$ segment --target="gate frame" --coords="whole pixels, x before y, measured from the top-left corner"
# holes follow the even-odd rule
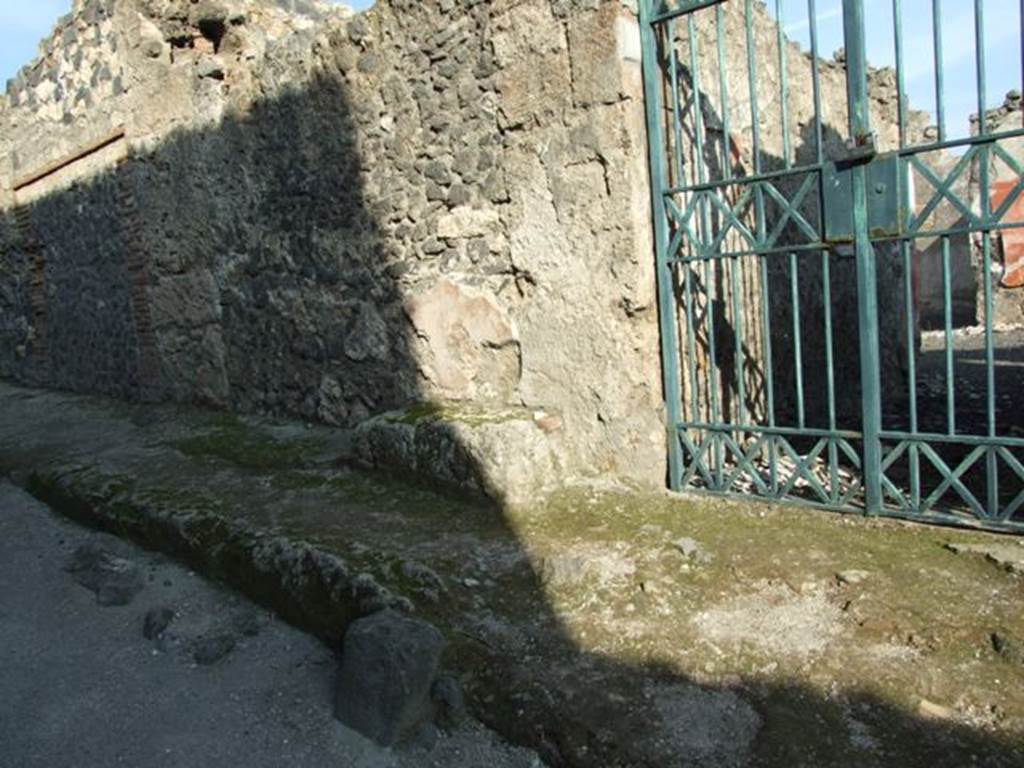
[[[815,436],[802,425],[797,429],[770,427],[764,430],[772,456],[772,495],[759,495],[766,501],[781,501],[942,524],[1024,534],[1024,519],[1014,518],[1024,507],[1024,490],[1009,503],[1004,513],[999,510],[996,458],[1024,447],[1024,441],[997,434],[994,414],[990,250],[991,232],[1006,228],[1024,226],[1024,222],[1004,224],[999,219],[1009,202],[997,212],[991,212],[987,189],[989,146],[1004,138],[1024,137],[1024,128],[998,134],[985,134],[985,92],[983,18],[983,0],[974,0],[981,132],[954,142],[945,141],[942,88],[941,19],[933,19],[936,48],[936,90],[940,136],[938,144],[908,147],[905,143],[906,106],[904,97],[901,0],[893,0],[900,139],[899,151],[890,154],[900,179],[897,231],[880,238],[869,220],[869,168],[878,157],[871,128],[863,0],[842,0],[849,127],[848,154],[841,162],[850,179],[852,208],[850,214],[856,263],[861,392],[861,420],[859,433],[833,428],[825,439],[832,455],[838,443],[852,438],[862,442],[858,468],[863,504],[853,508],[848,494],[830,503],[786,498],[774,481],[776,442],[783,434]],[[928,498],[928,506],[921,506],[917,457],[939,433],[883,429],[877,271],[877,256],[872,240],[891,239],[899,244],[906,265],[911,242],[927,235],[909,204],[908,179],[914,168],[922,166],[915,154],[957,146],[975,147],[981,143],[982,213],[965,228],[940,232],[947,242],[951,234],[982,232],[984,241],[986,362],[988,366],[988,436],[951,432],[950,438],[962,437],[984,448],[987,467],[987,496],[984,515],[975,510],[973,518],[931,508],[937,499]],[[663,389],[667,425],[668,479],[671,490],[683,491],[687,481],[682,430],[688,429],[682,413],[681,360],[678,336],[678,305],[673,282],[672,236],[666,203],[668,159],[663,124],[665,117],[661,94],[666,83],[660,55],[659,29],[674,20],[720,5],[731,0],[678,0],[670,7],[662,0],[639,0],[639,13],[652,211],[653,218]],[[893,487],[884,474],[905,447],[911,457],[911,501],[898,508],[887,505],[882,486]],[[915,365],[916,352],[908,335],[912,423],[916,423]],[[733,481],[722,483],[720,465],[715,473],[705,472],[710,492],[732,493]],[[946,484],[957,483],[959,474],[975,464],[965,462],[955,469],[936,465]],[[746,424],[711,423],[709,432],[741,432]],[[1024,165],[1009,164],[1021,177],[1010,196],[1024,198]],[[934,211],[935,200],[946,194],[955,177],[943,180],[929,206]],[[817,108],[818,66],[812,18],[812,50]],[[823,159],[820,152],[820,113],[819,117],[819,183],[823,185]],[[749,50],[751,0],[745,0]],[[819,234],[825,251],[829,250],[823,220]],[[1019,462],[1009,467],[1024,486]],[[716,453],[721,454],[721,436],[712,435]],[[687,439],[691,457],[699,465],[701,461]],[[780,52],[783,38],[781,20],[777,20]],[[908,306],[908,330],[913,324],[913,306]],[[788,135],[788,123],[783,106],[783,135]],[[712,321],[710,352],[714,360],[714,330]],[[910,296],[910,273],[906,274],[906,296]],[[785,95],[786,75],[783,67],[781,86]],[[695,135],[699,153],[701,126]],[[676,99],[674,119],[681,120]],[[995,153],[1005,159],[1007,155],[996,146]],[[886,452],[884,442],[898,443]],[[809,0],[809,13],[814,14],[814,1]],[[754,91],[754,76],[751,70],[750,87]],[[759,172],[755,149],[755,174]],[[755,112],[753,131],[757,133]]]

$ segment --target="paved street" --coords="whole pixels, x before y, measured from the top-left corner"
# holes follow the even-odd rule
[[[429,750],[422,746],[394,753],[379,749],[337,723],[330,713],[336,661],[333,653],[316,640],[275,619],[241,597],[209,583],[167,559],[66,522],[15,487],[0,482],[0,723],[0,767],[5,768],[66,768],[224,766],[328,766],[340,768],[411,768],[415,766],[486,766],[490,768],[525,768],[538,764],[533,754],[498,744],[492,734],[475,724],[440,740]],[[104,605],[66,569],[76,549],[90,541],[139,568],[141,588],[128,605]],[[142,633],[147,612],[166,608],[175,615],[162,635],[150,641]],[[214,663],[198,665],[196,655],[217,656],[233,643],[233,649]]]

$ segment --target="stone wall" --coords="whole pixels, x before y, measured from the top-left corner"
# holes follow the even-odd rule
[[[638,33],[634,13],[619,0],[382,0],[362,14],[314,0],[79,0],[0,101],[0,376],[132,398],[197,402],[237,411],[286,415],[347,427],[375,422],[385,413],[466,413],[489,429],[480,445],[523,444],[530,450],[502,450],[491,468],[497,476],[519,477],[507,464],[517,460],[552,479],[607,474],[649,484],[663,483],[665,450]],[[857,322],[852,259],[833,258],[831,302],[841,395],[857,415]],[[808,406],[821,419],[823,396],[821,260],[802,257],[798,285]],[[754,3],[765,168],[783,164],[775,26],[762,4]],[[792,411],[794,386],[789,260],[774,258],[768,274],[778,412]],[[802,163],[812,154],[810,57],[795,44],[786,43],[791,161]],[[880,286],[884,376],[900,381],[906,344],[899,261],[883,258]],[[732,99],[730,148],[739,172],[753,172],[745,59],[731,56],[726,69]],[[845,66],[837,60],[819,62],[827,157],[840,152],[846,121]],[[733,386],[730,275],[713,275],[709,307],[717,316],[722,390]],[[871,76],[872,112],[883,150],[895,146],[897,92],[890,70]],[[764,415],[764,333],[744,323],[751,413]],[[416,464],[438,462],[473,440],[459,428],[425,447]],[[749,318],[761,307],[759,274],[740,274]],[[742,3],[725,4],[730,46],[742,44]],[[709,154],[722,150],[721,114],[705,113]],[[413,430],[383,452],[408,457],[421,439]],[[814,192],[800,210],[815,224],[820,216]],[[701,50],[714,51],[710,26],[699,23]],[[719,84],[708,80],[705,104],[714,105]],[[922,117],[911,112],[911,131],[922,129]]]
[[[979,327],[985,322],[985,277],[980,235],[955,234],[949,237],[949,259],[950,319],[952,328]],[[1024,295],[1008,277],[1015,259],[1011,250],[1021,253],[1019,229],[1008,229],[993,234],[991,241],[991,281],[993,292],[993,323],[1002,326],[1024,324]],[[945,328],[946,316],[942,237],[922,237],[915,241],[918,273],[918,306],[923,327],[928,331]],[[1001,106],[986,112],[986,133],[993,134],[1018,130],[1024,122],[1020,92],[1010,91]],[[951,191],[976,214],[981,212],[981,164],[976,157],[962,171],[950,186]],[[927,230],[966,229],[969,223],[962,210],[943,199],[928,219]],[[962,153],[940,150],[923,153],[920,158],[943,180],[947,179],[962,159]],[[991,151],[987,175],[990,195],[998,194],[998,185],[1015,181],[1019,177],[1002,158]],[[917,207],[919,213],[935,194],[935,186],[916,173]],[[1024,162],[1024,141],[1015,137],[998,140],[998,145],[1019,163]],[[1011,207],[1002,220],[1009,225],[1021,221],[1021,208]],[[978,115],[971,115],[971,135],[977,135],[979,127]],[[938,137],[937,127],[928,128],[928,140],[933,143]]]
[[[142,0],[79,0],[0,102],[0,255],[6,268],[0,281],[0,374],[71,389],[204,403],[245,412],[274,413],[349,426],[391,409],[434,400],[533,413],[560,477],[609,473],[647,483],[662,483],[664,455],[640,78],[635,22],[619,2],[580,0],[382,0],[362,15],[314,2]]]
[[[1024,326],[1024,288],[1021,284],[1020,274],[1024,253],[1024,231],[1016,228],[1002,230],[992,235],[990,259],[992,310],[990,321],[998,328]],[[1024,103],[1019,92],[1010,92],[1002,106],[988,112],[986,116],[986,133],[993,134],[1019,130],[1024,124]],[[986,317],[985,300],[985,266],[981,236],[975,236],[971,244],[971,263],[973,267],[977,318],[982,323]],[[1021,178],[1004,160],[993,154],[990,159],[987,177],[990,198],[998,194],[998,185],[1007,183],[1011,188]],[[972,211],[981,211],[981,164],[976,162],[970,168],[969,197]],[[1016,137],[999,140],[998,144],[1019,165],[1024,166],[1024,138]],[[1006,224],[1021,224],[1024,211],[1019,196],[1001,220]],[[979,129],[979,122],[975,117],[972,128],[975,135]]]

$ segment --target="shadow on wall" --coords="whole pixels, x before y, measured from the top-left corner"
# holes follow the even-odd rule
[[[248,115],[226,118],[215,131],[173,133],[153,154],[134,157],[116,170],[32,204],[21,234],[42,249],[45,317],[39,328],[18,336],[7,331],[3,353],[7,375],[28,379],[30,370],[45,371],[30,380],[70,390],[204,403],[252,412],[292,413],[337,424],[353,424],[376,412],[416,400],[416,365],[410,353],[401,291],[396,280],[402,269],[363,202],[355,131],[349,107],[338,82],[322,76],[304,89],[255,104]],[[21,274],[11,291],[15,314],[30,318],[38,279],[21,256]],[[15,259],[27,249],[13,248]]]
[[[410,326],[403,309],[402,262],[389,250],[377,211],[366,204],[359,182],[361,161],[345,89],[324,78],[199,133],[176,133],[153,152],[33,204],[16,237],[9,234],[3,260],[13,268],[3,282],[4,317],[31,317],[42,277],[46,323],[5,328],[2,374],[23,379],[43,370],[41,384],[121,395],[171,397],[224,405],[229,399],[244,410],[293,410],[347,425],[368,413],[418,400],[418,367],[410,348]],[[535,612],[523,626],[530,652],[522,657],[516,679],[507,679],[507,649],[481,646],[476,657],[462,659],[475,714],[509,738],[536,748],[552,766],[665,766],[727,764],[735,742],[751,752],[736,764],[793,767],[847,765],[837,734],[843,730],[843,705],[801,685],[764,684],[751,675],[721,689],[703,689],[664,665],[620,660],[580,649],[546,599],[540,576],[532,568],[525,577],[526,603]],[[1012,765],[1013,749],[997,738],[963,726],[918,719],[863,691],[847,698],[849,704],[866,707],[906,755],[898,765],[959,766],[968,753],[990,766]],[[649,695],[650,686],[678,686],[681,709]],[[722,702],[720,720],[709,721],[685,703]],[[511,524],[497,510],[504,537],[516,540]],[[711,744],[704,752],[680,750],[680,744]],[[36,251],[46,256],[42,271],[32,271]],[[677,734],[695,728],[708,730],[680,741]],[[140,303],[139,285],[152,301]]]

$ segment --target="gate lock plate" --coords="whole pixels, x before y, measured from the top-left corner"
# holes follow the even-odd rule
[[[872,239],[896,238],[902,235],[905,213],[902,208],[900,156],[894,152],[877,156],[864,164],[867,178],[867,212],[869,232]],[[830,162],[825,164],[822,177],[822,188],[825,241],[832,243],[849,243],[855,240],[853,216],[854,205],[853,184],[853,171],[858,165],[847,162]]]

